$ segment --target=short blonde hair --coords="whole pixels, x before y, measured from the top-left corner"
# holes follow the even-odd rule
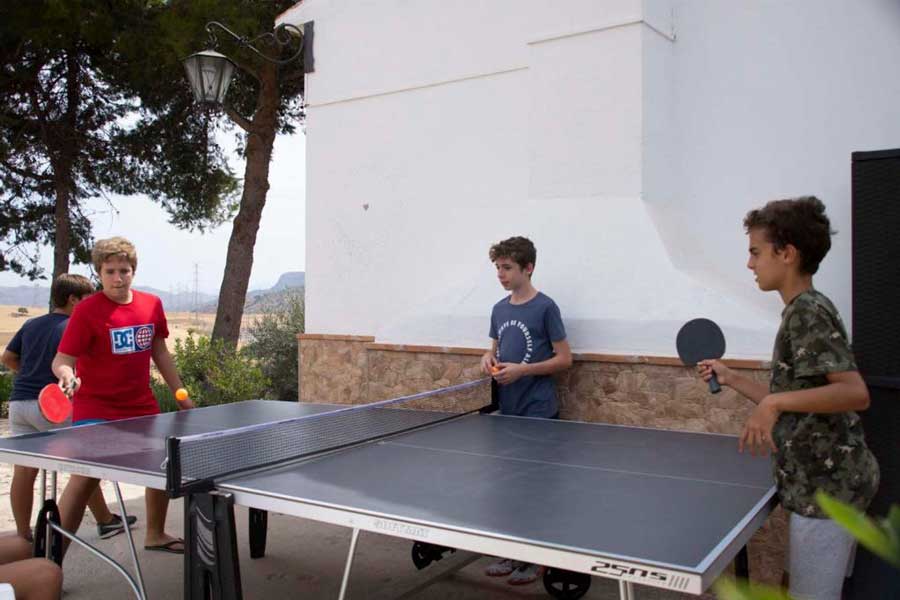
[[[92,262],[95,270],[99,275],[103,263],[114,257],[120,256],[128,261],[131,265],[132,269],[136,271],[137,263],[137,256],[135,247],[130,241],[125,238],[119,236],[97,241],[92,250],[91,254]]]

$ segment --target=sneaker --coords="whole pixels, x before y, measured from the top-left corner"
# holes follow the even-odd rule
[[[107,523],[102,524],[98,523],[97,528],[98,534],[101,539],[106,539],[122,533],[124,529],[122,518],[117,514],[113,513],[111,520]],[[136,523],[137,517],[130,515],[126,517],[129,527],[133,526]]]
[[[525,564],[520,562],[509,559],[501,558],[492,563],[485,568],[485,575],[493,577],[507,576],[513,573],[519,566]]]
[[[508,580],[509,585],[524,585],[532,583],[543,577],[545,571],[545,567],[538,565],[527,563],[520,563]]]

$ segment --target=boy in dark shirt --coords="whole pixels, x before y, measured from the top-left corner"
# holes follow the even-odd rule
[[[500,284],[511,293],[495,304],[492,310],[489,335],[492,340],[491,350],[483,355],[481,365],[484,373],[492,376],[498,382],[500,414],[533,417],[558,418],[559,410],[555,384],[551,375],[571,367],[572,357],[560,311],[554,301],[533,286],[531,280],[536,260],[536,250],[529,238],[513,237],[491,246],[489,257],[495,265]],[[509,583],[515,585],[531,583],[542,575],[543,567],[500,558],[486,568],[486,574],[490,576],[510,576]]]
[[[90,281],[84,276],[63,273],[51,284],[51,298],[54,308],[50,313],[27,321],[14,336],[0,358],[5,366],[16,373],[10,400],[9,411],[10,430],[13,435],[39,432],[70,425],[69,422],[55,425],[47,421],[40,412],[37,401],[40,390],[46,385],[58,381],[50,368],[70,315],[77,303],[94,291]],[[15,466],[10,492],[10,499],[18,535],[27,539],[31,538],[30,520],[33,506],[33,489],[38,470],[30,467]],[[120,516],[109,511],[99,487],[88,503],[97,523],[98,533],[101,538],[108,538],[123,531],[123,524]],[[135,516],[128,516],[129,525],[137,521]]]

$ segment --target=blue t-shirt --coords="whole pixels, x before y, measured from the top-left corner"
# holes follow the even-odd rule
[[[559,309],[553,300],[541,292],[524,304],[516,305],[510,303],[510,297],[506,297],[493,306],[489,336],[497,341],[497,358],[499,362],[518,363],[539,363],[552,358],[554,354],[551,342],[565,341],[566,334]],[[559,412],[554,380],[550,375],[526,376],[510,384],[498,386],[500,408],[501,414],[535,417],[552,417]]]
[[[10,401],[35,400],[44,386],[57,381],[52,371],[51,366],[68,320],[68,315],[57,313],[51,313],[28,320],[19,330],[7,345],[7,349],[19,356],[20,368],[14,380]]]

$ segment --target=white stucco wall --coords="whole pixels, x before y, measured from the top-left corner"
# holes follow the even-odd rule
[[[316,72],[307,76],[307,332],[373,335],[381,342],[485,346],[490,306],[503,295],[486,254],[491,243],[511,235],[528,235],[539,247],[535,284],[558,301],[576,351],[674,355],[674,335],[682,321],[700,315],[717,319],[727,333],[730,357],[767,357],[780,309],[778,298],[758,292],[745,265],[746,243],[740,223],[745,211],[771,198],[814,192],[825,200],[839,235],[815,282],[849,318],[849,152],[900,146],[900,78],[893,75],[900,60],[900,4],[892,0],[758,2],[573,0],[552,6],[536,0],[495,0],[487,2],[305,0],[282,17],[292,24],[315,20]]]

